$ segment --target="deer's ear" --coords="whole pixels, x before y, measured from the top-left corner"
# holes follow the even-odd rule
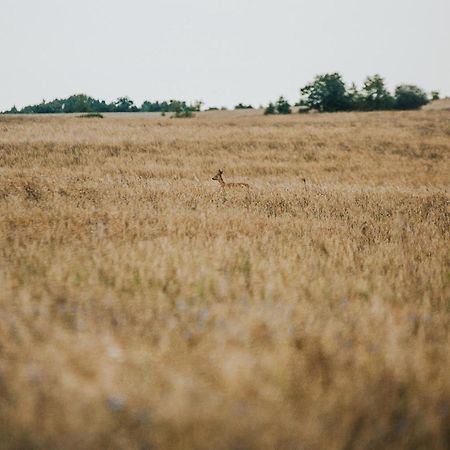
[[[223,170],[219,169],[219,173],[222,174],[223,174]]]

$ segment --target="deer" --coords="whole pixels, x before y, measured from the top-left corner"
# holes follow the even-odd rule
[[[246,183],[228,183],[224,181],[222,175],[223,175],[223,171],[219,169],[217,173],[213,178],[212,176],[212,180],[217,181],[218,181],[222,189],[229,188],[245,188],[249,189],[251,187]]]

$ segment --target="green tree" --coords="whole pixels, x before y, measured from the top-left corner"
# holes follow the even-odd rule
[[[9,110],[4,112],[4,114],[18,114],[19,112],[15,105]]]
[[[194,111],[200,111],[203,105],[203,102],[199,100],[194,102],[193,104],[188,105],[185,101],[175,100],[171,99],[169,102],[165,101],[160,102],[158,101],[154,102],[148,101],[144,101],[142,105],[140,110],[143,112],[180,112],[185,110]]]
[[[341,75],[337,73],[317,75],[313,82],[307,85],[300,90],[303,102],[312,109],[315,109],[322,112],[326,112],[343,111],[351,109],[351,100]]]
[[[414,85],[401,85],[396,88],[395,93],[395,108],[401,110],[410,110],[417,109],[424,105],[428,103],[428,99],[426,93],[420,88]]]
[[[363,96],[361,92],[358,88],[356,84],[353,81],[347,91],[348,98],[350,105],[350,109],[353,110],[363,110],[365,109],[364,100]]]
[[[439,91],[432,91],[431,94],[431,100],[438,100],[440,99],[440,95]]]
[[[124,97],[120,97],[116,100],[115,105],[115,111],[118,112],[126,112],[137,111],[137,109],[134,105],[134,102],[129,97],[125,96]]]
[[[173,117],[178,118],[189,118],[194,117],[193,113],[191,109],[186,109],[180,108],[176,110],[173,116]]]
[[[20,111],[21,113],[44,114],[50,114],[59,113],[63,112],[63,100],[56,99],[47,103],[45,99],[39,104],[25,107]]]
[[[276,111],[280,114],[289,114],[292,112],[291,107],[288,101],[282,96],[280,96],[276,103]]]
[[[376,74],[377,75],[367,77],[363,86],[361,95],[362,105],[362,109],[371,111],[374,110],[385,110],[392,109],[394,105],[394,99],[385,86],[385,81],[380,75]]]
[[[188,118],[193,117],[193,111],[195,111],[195,106],[188,106],[185,102],[171,101],[172,106],[173,104],[174,110],[174,116],[172,117],[179,118]]]
[[[276,111],[275,106],[271,101],[268,106],[265,109],[264,114],[267,115],[275,114]]]
[[[76,94],[78,95],[73,95],[63,101],[62,110],[66,113],[79,113],[90,112],[92,111],[91,107],[93,99],[84,94]]]
[[[145,101],[142,103],[141,110],[143,112],[162,112],[162,106],[158,101],[154,102],[149,101]]]

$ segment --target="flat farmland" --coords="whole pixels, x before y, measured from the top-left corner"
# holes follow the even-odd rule
[[[259,112],[210,112],[188,120],[142,114],[108,116],[103,119],[72,116],[0,116],[0,449],[95,449],[254,450],[449,449],[450,443],[450,111],[409,112],[314,114],[266,117]],[[222,189],[212,178],[222,168],[226,182],[246,182],[251,188]]]

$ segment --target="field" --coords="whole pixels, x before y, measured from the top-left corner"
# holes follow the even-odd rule
[[[201,113],[189,120],[141,114],[109,116],[104,118],[0,116],[0,449],[90,449],[257,450],[448,449],[450,445],[450,111],[319,114],[267,117],[248,111]],[[211,178],[221,167],[226,181],[248,183],[252,188],[222,191]]]

